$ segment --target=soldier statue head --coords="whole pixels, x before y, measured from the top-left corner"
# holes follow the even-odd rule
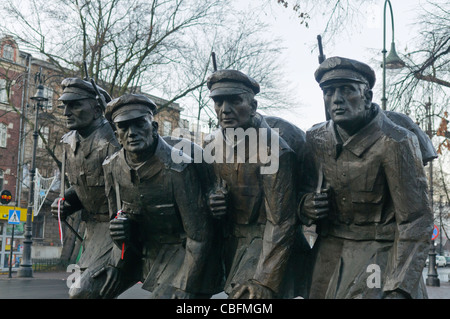
[[[140,162],[144,161],[149,158],[153,154],[157,144],[158,134],[158,123],[153,120],[153,116],[157,108],[155,103],[146,96],[138,94],[125,94],[109,102],[106,108],[105,117],[116,126],[116,135],[120,143],[127,153],[127,159],[133,159]]]
[[[240,127],[246,129],[252,125],[253,118],[256,114],[257,102],[254,97],[260,90],[259,84],[253,79],[240,71],[234,70],[218,70],[211,75],[207,81],[207,86],[210,91],[210,96],[213,100],[215,109],[219,123],[222,129],[231,128],[236,128]]]
[[[64,116],[66,116],[67,126],[70,130],[75,130],[85,137],[94,131],[104,120],[103,114],[104,110],[102,105],[97,100],[94,88],[90,82],[77,78],[67,78],[62,81],[61,85],[63,89],[63,95],[58,99],[64,103]],[[98,86],[99,93],[100,92],[107,103],[112,99],[107,92]]]
[[[323,92],[325,107],[331,118],[338,126],[351,135],[367,124],[373,116],[374,108],[372,101],[373,94],[372,89],[375,82],[375,73],[371,67],[364,63],[351,59],[339,57],[330,57],[323,62],[315,72],[315,79],[319,84]]]

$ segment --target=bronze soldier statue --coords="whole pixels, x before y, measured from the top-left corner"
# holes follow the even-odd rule
[[[178,299],[207,298],[221,290],[206,274],[210,272],[206,263],[211,252],[212,220],[206,209],[205,201],[196,169],[192,164],[192,159],[170,145],[157,134],[158,123],[153,120],[153,114],[156,110],[155,102],[142,95],[126,94],[108,103],[105,117],[116,125],[118,139],[123,148],[118,152],[106,159],[103,165],[105,177],[106,190],[111,218],[110,234],[115,243],[113,263],[123,275],[119,281],[134,283],[138,280],[143,281],[143,288],[152,292],[151,298]]]
[[[237,70],[220,70],[213,73],[208,79],[207,83],[219,122],[220,128],[206,139],[204,147],[206,161],[212,164],[217,179],[216,184],[209,196],[209,206],[213,215],[222,219],[224,258],[226,281],[224,289],[229,298],[245,298],[254,299],[287,297],[281,287],[298,227],[296,216],[296,195],[294,174],[296,155],[288,145],[257,111],[257,102],[254,97],[260,90],[259,85],[254,79]],[[271,155],[270,161],[265,160],[261,150]],[[274,164],[276,169],[263,170]],[[260,135],[259,132],[267,132],[266,136]],[[212,159],[206,157],[211,153]]]
[[[62,81],[63,95],[58,99],[64,103],[64,114],[69,132],[62,137],[62,141],[66,159],[65,166],[70,186],[64,193],[64,201],[60,202],[60,215],[63,220],[77,211],[82,210],[82,219],[86,224],[86,232],[82,244],[83,250],[78,264],[81,271],[80,279],[69,291],[70,298],[110,298],[114,295],[102,294],[102,288],[107,282],[114,271],[108,264],[113,243],[109,235],[109,217],[102,166],[103,160],[120,148],[110,125],[103,115],[105,110],[96,98],[96,93],[91,83],[78,78],[67,78]],[[59,198],[57,198],[51,206],[53,216],[57,219]],[[107,92],[100,88],[99,90],[106,102],[111,99]]]
[[[325,107],[331,117],[329,121],[314,125],[306,134],[308,152],[315,167],[317,190],[302,197],[300,217],[305,224],[316,223],[319,236],[314,247],[317,254],[313,275],[310,298],[366,298],[370,299],[391,298],[428,298],[422,276],[423,267],[429,248],[433,219],[428,197],[427,182],[423,166],[423,161],[417,137],[413,132],[394,123],[372,100],[372,90],[375,80],[375,73],[367,64],[341,57],[332,57],[325,60],[315,72],[315,77],[323,91]]]

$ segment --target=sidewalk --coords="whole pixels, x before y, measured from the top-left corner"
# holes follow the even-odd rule
[[[450,299],[450,282],[441,280],[440,283],[440,287],[435,287],[427,286],[427,290],[429,299]]]
[[[18,272],[14,271],[11,274],[11,278],[9,278],[9,272],[0,272],[0,278],[1,280],[6,279],[48,279],[52,280],[53,279],[67,280],[67,279],[70,274],[69,272],[59,271],[43,271],[33,272],[33,277],[31,278],[19,278],[17,277],[17,273]]]
[[[8,272],[0,272],[0,280],[53,280],[60,281],[58,280],[66,281],[70,274],[69,272],[61,271],[37,271],[33,273],[33,278],[17,278],[17,272],[11,272],[11,279]],[[445,276],[443,281],[443,279],[440,280],[440,286],[436,287],[426,286],[428,293],[428,299],[450,299],[450,283]]]

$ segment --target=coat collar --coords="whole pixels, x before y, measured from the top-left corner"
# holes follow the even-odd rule
[[[97,143],[102,139],[101,137],[105,135],[105,131],[109,129],[109,122],[105,119],[101,124],[101,126],[90,134],[87,138],[82,138],[78,131],[73,130],[64,135],[61,140],[64,143],[69,144],[74,154],[80,151],[82,151],[85,158],[87,158],[97,147]]]
[[[280,132],[275,131],[267,122],[264,117],[264,116],[257,112],[253,120],[252,127],[258,130],[258,129],[262,128],[267,130],[267,137],[266,135],[267,140],[265,141],[267,145],[271,145],[271,139],[274,138],[278,139],[278,145],[280,148],[280,150],[287,151],[292,151],[290,147],[284,139],[280,137]],[[220,128],[213,132],[205,138],[205,144],[208,144],[219,137],[228,145],[234,148],[237,148],[237,145],[241,143],[247,143],[243,138],[235,143],[234,141],[228,141],[225,137],[223,130]],[[257,137],[259,140],[259,130],[257,133]]]
[[[334,156],[336,159],[339,155],[341,150],[344,148],[351,152],[355,155],[359,157],[379,139],[383,135],[381,127],[381,124],[385,116],[381,111],[378,105],[375,105],[376,113],[375,117],[365,126],[360,130],[349,138],[344,144],[342,142],[336,130],[334,123],[331,120],[328,128],[334,142],[335,148],[335,152]]]
[[[120,161],[124,171],[126,171],[131,181],[136,182],[140,179],[149,179],[157,174],[164,168],[170,168],[173,163],[171,156],[172,152],[175,150],[170,146],[158,135],[158,144],[155,151],[154,155],[148,160],[136,169],[133,168],[127,163],[125,150],[122,148],[119,152]]]

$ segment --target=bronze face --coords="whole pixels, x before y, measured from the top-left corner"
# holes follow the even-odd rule
[[[129,120],[118,122],[116,124],[117,130],[117,134],[119,142],[123,146],[126,151],[133,153],[139,153],[148,150],[154,142],[153,131],[152,119],[150,115],[149,115]]]
[[[333,121],[338,125],[345,129],[349,127],[360,127],[365,124],[366,110],[370,107],[370,102],[364,95],[364,84],[354,82],[346,81],[344,82],[333,82],[328,84],[323,87],[323,92],[325,107],[329,112]]]
[[[234,94],[232,95],[221,95],[212,97],[214,104],[215,109],[219,123],[222,129],[231,128],[248,128],[254,115],[256,111],[256,106],[251,104],[253,99],[247,94]]]
[[[81,99],[79,100],[72,100],[64,101],[64,116],[66,116],[66,120],[67,128],[71,130],[83,130],[93,125],[94,121],[100,116],[96,110],[96,101],[91,99]]]

